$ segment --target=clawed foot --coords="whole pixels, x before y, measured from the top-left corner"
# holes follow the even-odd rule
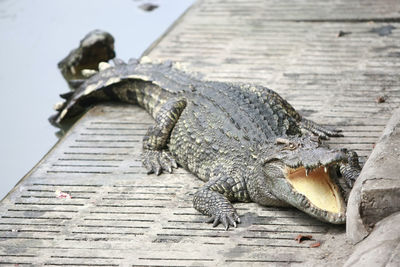
[[[340,171],[341,175],[345,178],[346,183],[350,189],[352,188],[356,180],[359,176],[361,171],[361,168],[359,162],[358,156],[356,152],[352,150],[349,151],[345,150],[348,156],[348,160],[347,164],[342,164],[340,167]]]
[[[209,223],[213,223],[213,227],[215,227],[219,225],[219,223],[222,223],[225,228],[225,230],[229,230],[229,226],[237,227],[237,223],[240,223],[240,219],[238,215],[234,209],[232,208],[228,211],[219,212],[217,215],[213,215],[205,222]]]
[[[143,165],[146,169],[148,174],[153,173],[157,175],[159,175],[164,171],[171,173],[173,168],[178,168],[177,164],[175,160],[168,151],[162,150],[145,150],[143,151],[142,162]]]

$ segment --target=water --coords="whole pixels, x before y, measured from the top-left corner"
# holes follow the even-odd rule
[[[55,134],[56,130],[48,123],[47,118],[54,113],[52,109],[53,104],[60,101],[59,94],[66,92],[68,88],[57,68],[58,61],[65,57],[71,49],[75,48],[86,33],[94,29],[100,29],[110,32],[116,40],[115,49],[118,57],[126,61],[132,57],[139,57],[146,48],[154,41],[192,4],[194,0],[154,1],[160,7],[150,12],[145,12],[137,7],[148,1],[116,0],[56,0],[0,0],[0,121],[0,199],[4,197],[21,178],[34,166],[57,141]]]

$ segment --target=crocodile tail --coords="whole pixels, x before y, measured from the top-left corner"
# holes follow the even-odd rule
[[[59,95],[64,101],[59,102],[54,105],[53,108],[58,113],[54,114],[48,118],[49,122],[54,126],[60,127],[59,126],[61,125],[57,125],[56,121],[60,113],[66,106],[68,102],[72,97],[74,93],[73,91],[68,91],[70,92],[64,93]]]
[[[70,92],[64,93],[59,95],[61,98],[67,101],[69,101],[73,95],[75,93],[71,91]]]
[[[56,123],[57,119],[57,118],[59,114],[57,113],[58,114],[54,114],[49,117],[48,120],[50,123],[52,125],[59,128],[62,126]]]
[[[73,89],[71,90],[75,90],[79,88],[85,81],[84,79],[75,79],[73,80],[69,80],[67,81],[69,86]],[[61,94],[60,96],[62,97]]]
[[[77,83],[78,87],[76,90],[60,95],[65,101],[56,104],[54,108],[58,113],[48,118],[51,124],[57,127],[61,127],[65,120],[72,119],[83,113],[87,108],[97,103],[112,100],[118,100],[112,89],[113,86],[122,82],[123,72],[127,68],[134,68],[135,64],[129,66],[121,60],[117,60],[114,66],[104,62],[99,63],[99,71],[95,71],[94,73],[90,73],[91,75],[80,83]]]
[[[61,128],[64,123],[64,120],[72,118],[78,115],[84,111],[92,103],[96,101],[92,98],[92,99],[86,95],[82,95],[81,91],[85,88],[88,86],[84,83],[75,91],[70,91],[66,93],[60,94],[60,97],[64,100],[57,103],[52,107],[57,113],[49,117],[49,122],[54,126]]]
[[[66,108],[68,103],[72,98],[74,94],[75,93],[72,91],[58,95],[65,101],[57,102],[53,107],[53,109],[58,113],[54,114],[48,118],[49,122],[54,126],[58,127],[62,127],[61,126],[59,122],[60,113]]]
[[[105,100],[104,98],[95,93],[84,95],[79,94],[79,92],[73,92],[72,94],[68,93],[62,95],[67,99],[65,101],[55,104],[54,109],[58,112],[50,117],[49,116],[49,121],[52,125],[61,128],[63,127],[65,121],[68,125],[69,124],[68,120],[74,120],[78,115],[83,114],[86,109],[91,106],[97,103],[101,102]]]
[[[57,113],[49,117],[49,121],[52,125],[57,127],[62,128],[65,123],[69,124],[68,120],[74,120],[78,115],[83,114],[85,110],[93,104],[99,101],[99,99],[93,98],[75,98],[75,94],[73,94],[66,101],[55,104],[54,108],[57,112]]]
[[[53,125],[60,126],[65,121],[82,113],[89,107],[95,104],[106,101],[115,101],[136,104],[143,104],[146,110],[154,116],[154,112],[158,109],[158,104],[162,104],[171,95],[180,93],[185,90],[189,90],[190,85],[182,87],[182,82],[186,82],[188,76],[180,71],[172,67],[172,62],[156,63],[140,63],[136,60],[130,60],[127,64],[121,60],[115,59],[113,65],[103,62],[99,63],[98,72],[88,71],[84,72],[90,76],[72,94],[71,92],[60,96],[67,101],[56,105],[55,109],[58,111],[58,114],[51,116],[49,120]],[[134,81],[140,84],[132,83]]]

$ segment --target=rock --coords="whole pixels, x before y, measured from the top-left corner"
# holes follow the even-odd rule
[[[348,203],[346,232],[348,237],[352,242],[357,243],[368,235],[375,223],[395,212],[400,211],[400,129],[400,109],[397,109],[392,116],[365,165],[350,194]]]
[[[354,267],[359,266],[366,267],[371,266],[375,267],[386,266],[400,266],[400,211],[382,220],[376,224],[375,228],[367,238],[361,242],[357,244],[353,253],[346,262],[344,266],[347,267]]]

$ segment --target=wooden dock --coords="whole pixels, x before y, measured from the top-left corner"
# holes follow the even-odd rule
[[[202,223],[206,219],[192,208],[191,196],[203,183],[181,168],[172,174],[146,175],[140,161],[141,139],[153,119],[139,107],[109,104],[94,107],[79,121],[8,195],[0,204],[0,265],[22,266],[195,266],[249,265],[276,266],[312,264],[334,266],[343,264],[352,251],[352,247],[344,238],[344,226],[333,226],[319,222],[296,210],[262,207],[255,204],[236,204],[242,222],[238,228],[227,231]],[[189,70],[201,73],[208,79],[262,84],[276,90],[306,116],[325,125],[333,125],[343,129],[345,137],[330,139],[331,146],[355,149],[365,162],[392,112],[400,104],[400,1],[369,1],[353,0],[319,1],[199,0],[144,54],[153,59],[180,61]],[[298,243],[293,239],[300,234],[312,235],[314,240]],[[317,241],[322,246],[310,248]]]

